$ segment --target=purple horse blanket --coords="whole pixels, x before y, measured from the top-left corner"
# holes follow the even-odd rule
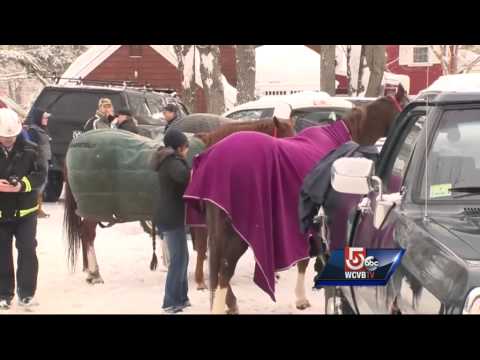
[[[187,189],[184,197],[187,204],[187,225],[205,225],[205,217],[201,210],[203,201],[208,201],[220,207],[230,218],[234,229],[253,251],[256,262],[254,278],[255,283],[275,300],[275,272],[288,269],[299,261],[308,258],[309,250],[309,241],[301,232],[297,214],[299,194],[304,178],[317,163],[332,150],[352,139],[343,121],[338,121],[329,126],[307,128],[294,137],[280,139],[256,132],[241,132],[230,135],[194,159],[192,180]]]

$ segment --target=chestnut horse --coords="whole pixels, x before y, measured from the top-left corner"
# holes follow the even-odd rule
[[[67,169],[65,169],[65,197],[64,227],[68,240],[68,261],[71,268],[75,270],[75,266],[79,248],[82,247],[83,263],[83,271],[88,273],[86,281],[90,284],[103,283],[95,253],[94,243],[96,236],[97,221],[93,219],[79,217],[76,213],[77,204],[68,182]],[[195,135],[205,143],[207,148],[219,141],[231,134],[242,131],[252,131],[261,132],[278,138],[292,136],[295,134],[291,120],[280,121],[275,117],[272,119],[263,119],[258,121],[238,122],[234,122],[223,125],[209,133],[200,133]],[[206,258],[207,244],[207,235],[206,228],[192,228],[192,237],[197,255],[197,267],[195,273],[195,278],[199,289],[205,288],[203,273],[203,263]],[[155,240],[153,240],[154,251],[155,253]]]
[[[337,144],[331,150],[341,145],[342,142],[352,140],[361,145],[373,145],[379,139],[386,136],[391,125],[407,100],[404,89],[400,86],[396,95],[380,98],[366,106],[354,108],[344,119],[322,129],[308,129],[296,136],[285,140],[270,139],[251,133],[235,134],[201,155],[194,167],[192,179],[185,196],[189,208],[203,214],[208,233],[208,239],[211,299],[211,309],[213,313],[238,313],[237,301],[230,284],[238,261],[250,245],[253,249],[257,266],[255,279],[258,285],[274,299],[273,272],[286,269],[276,267],[275,257],[286,248],[294,248],[288,268],[296,263],[298,268],[298,277],[295,291],[297,308],[301,310],[308,308],[310,304],[305,293],[305,275],[309,260],[308,250],[303,251],[308,245],[307,239],[298,241],[296,232],[291,238],[282,233],[282,229],[294,229],[293,222],[297,223],[296,228],[300,229],[297,213],[297,207],[286,200],[297,198],[303,178],[294,178],[292,185],[282,186],[284,180],[294,168],[289,160],[285,166],[269,170],[270,158],[265,153],[284,152],[279,157],[272,156],[274,160],[289,158],[284,156],[287,149],[298,151],[297,158],[306,157],[309,150],[310,157],[308,165],[302,165],[303,176],[307,175],[306,166],[312,168],[316,163],[312,159],[313,152],[306,148],[299,149],[298,144],[306,144],[313,147],[328,136],[331,144]],[[251,147],[258,156],[247,157],[237,156],[239,150]],[[278,210],[272,204],[284,205],[284,216],[278,219]],[[228,168],[217,163],[226,156],[229,160]],[[268,258],[263,264],[270,265],[270,269],[261,266],[260,255]],[[243,173],[254,179],[245,177],[239,181],[237,175]],[[248,214],[249,209],[255,209],[259,215]],[[261,190],[271,191],[276,190],[260,196]],[[281,146],[296,142],[296,146]],[[244,194],[254,194],[246,199]],[[277,197],[277,202],[271,201],[272,197]],[[339,138],[335,141],[335,134],[340,134]],[[209,183],[210,179],[215,179],[216,183]],[[315,160],[320,161],[323,156]],[[222,187],[225,182],[229,183]],[[264,195],[266,200],[261,199]]]

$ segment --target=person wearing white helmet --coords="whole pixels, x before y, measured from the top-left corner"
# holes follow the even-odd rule
[[[15,294],[16,289],[20,306],[30,306],[36,291],[38,272],[38,261],[36,253],[37,242],[36,237],[38,202],[38,190],[45,181],[47,170],[42,161],[39,161],[39,152],[36,145],[26,140],[21,134],[22,124],[16,113],[9,109],[1,108],[0,113],[0,309],[8,309]],[[12,244],[14,236],[18,255],[17,263],[18,267],[15,279]],[[15,280],[17,284],[15,288]]]

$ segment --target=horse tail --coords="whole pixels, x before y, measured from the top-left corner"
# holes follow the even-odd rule
[[[79,250],[82,242],[81,237],[81,232],[82,222],[81,218],[76,214],[77,204],[73,196],[73,194],[69,185],[68,179],[65,175],[65,193],[64,216],[64,229],[66,233],[68,241],[67,260],[70,268],[73,272],[75,270],[76,262]]]

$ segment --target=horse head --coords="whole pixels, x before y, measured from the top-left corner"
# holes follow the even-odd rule
[[[278,138],[282,138],[294,136],[295,134],[294,126],[291,118],[287,120],[281,119],[277,118],[279,117],[274,116],[273,119],[274,127],[274,131],[273,136]]]
[[[395,95],[396,96],[384,96],[365,106],[355,107],[346,117],[345,122],[354,141],[361,145],[374,145],[381,137],[386,137],[391,126],[398,115],[409,102],[405,89],[400,84]]]

